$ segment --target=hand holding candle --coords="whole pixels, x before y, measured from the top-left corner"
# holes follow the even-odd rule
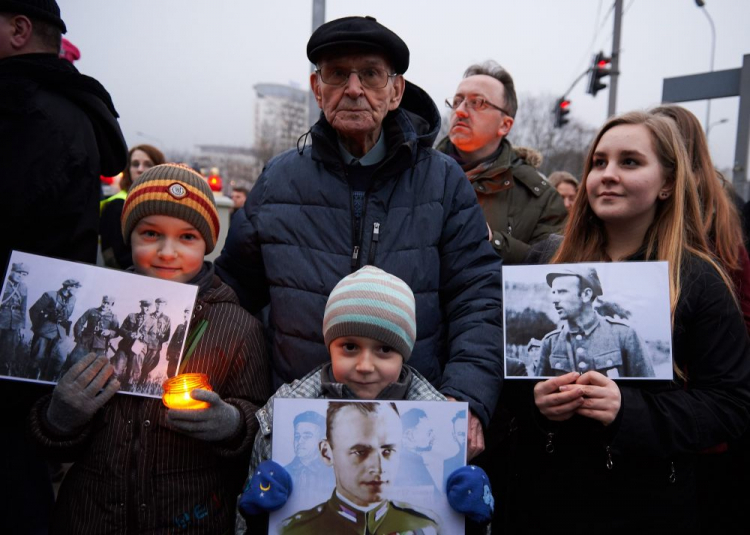
[[[167,424],[177,431],[200,440],[211,441],[221,441],[234,435],[238,430],[241,423],[240,412],[236,407],[223,401],[219,395],[213,391],[201,389],[195,389],[190,392],[193,401],[204,402],[207,408],[199,409],[170,409],[167,413]]]

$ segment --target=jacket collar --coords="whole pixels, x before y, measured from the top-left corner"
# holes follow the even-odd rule
[[[331,363],[327,363],[322,367],[320,375],[321,381],[321,387],[324,397],[334,399],[359,399],[354,392],[345,385],[336,381],[333,375]],[[410,367],[404,364],[398,379],[386,387],[377,395],[375,399],[380,400],[396,400],[405,399],[409,387],[412,379],[412,373]]]

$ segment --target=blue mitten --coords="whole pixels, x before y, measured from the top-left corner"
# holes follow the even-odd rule
[[[446,487],[448,502],[454,510],[465,515],[473,521],[482,524],[487,522],[491,519],[494,509],[494,500],[488,476],[482,468],[470,465],[455,469],[450,475],[447,481]]]
[[[244,488],[239,503],[240,510],[247,515],[254,515],[277,510],[286,503],[292,491],[292,479],[286,469],[273,461],[268,460],[260,463],[255,472]]]

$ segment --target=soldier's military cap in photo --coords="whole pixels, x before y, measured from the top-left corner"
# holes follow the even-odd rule
[[[506,378],[549,378],[575,371],[581,373],[596,371],[614,379],[640,379],[673,380],[669,284],[667,262],[612,262],[503,267],[504,295],[504,353]]]
[[[163,382],[179,370],[192,311],[197,294],[198,287],[90,265],[13,251],[3,281],[0,308],[0,379],[55,384],[73,366],[91,352],[108,358],[121,385],[120,393],[161,398]]]

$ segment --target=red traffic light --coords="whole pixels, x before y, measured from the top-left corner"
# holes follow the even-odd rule
[[[215,192],[221,192],[223,188],[223,183],[222,179],[220,175],[213,174],[208,177],[208,183],[211,190]]]
[[[568,100],[564,100],[559,103],[559,107],[563,109],[563,110],[567,109],[570,105],[572,103]]]

